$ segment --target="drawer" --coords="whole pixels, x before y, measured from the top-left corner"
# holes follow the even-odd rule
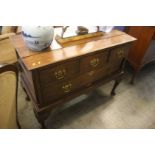
[[[80,67],[82,73],[89,72],[87,71],[95,70],[100,68],[107,62],[108,56],[108,51],[106,50],[107,51],[103,51],[97,54],[90,55],[85,57],[81,58]]]
[[[112,49],[111,49],[110,53],[109,62],[108,62],[110,66],[110,72],[114,72],[120,69],[122,60],[124,59],[122,58],[125,58],[127,54],[127,51],[126,46],[119,46],[119,47]]]
[[[90,85],[92,83],[100,79],[102,79],[108,75],[109,75],[109,70],[108,66],[105,67],[97,70],[91,71],[90,71],[82,75],[80,75],[74,79],[66,81],[67,82],[61,82],[57,84],[50,84],[42,87],[42,92],[43,100],[47,103],[58,99],[66,95],[75,91],[75,90],[79,90],[80,88],[84,86],[86,87]]]
[[[56,65],[54,67],[52,66],[53,67],[50,66],[47,68],[39,71],[39,73],[41,85],[47,85],[47,84],[60,82],[68,79],[72,77],[77,75],[79,72],[79,60],[74,60],[76,61],[71,61]]]
[[[64,82],[61,82],[57,84],[50,84],[46,86],[43,86],[41,90],[42,92],[42,97],[44,102],[46,102],[46,104],[47,104],[52,101],[54,101],[58,99],[60,99],[60,97],[62,97],[70,93],[79,88],[83,85],[83,81],[85,81],[81,79],[84,77],[80,77],[81,76],[77,77],[77,78],[73,80],[69,80]]]
[[[85,79],[85,84],[89,84],[101,79],[102,79],[110,74],[109,70],[109,66],[107,65],[105,65],[101,68],[96,70],[92,70],[90,71],[85,74],[84,73]]]
[[[124,58],[127,56],[127,51],[128,47],[126,46],[121,46],[111,49],[110,61],[113,62],[114,61],[115,63],[115,61],[119,62]]]

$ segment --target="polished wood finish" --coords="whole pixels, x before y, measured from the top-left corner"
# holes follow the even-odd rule
[[[152,51],[152,53],[148,51],[147,50],[155,34],[155,27],[147,26],[131,26],[126,29],[126,31],[128,34],[133,36],[137,38],[137,40],[134,44],[130,50],[128,57],[128,60],[130,64],[131,64],[134,69],[134,73],[132,79],[131,78],[131,83],[134,83],[134,79],[137,74],[143,66],[155,60],[155,52]]]
[[[73,98],[78,96],[89,92],[101,85],[112,80],[116,80],[116,81],[111,93],[113,96],[115,93],[115,89],[121,80],[123,73],[123,68],[126,57],[130,46],[136,39],[122,32],[114,30],[110,33],[106,34],[101,37],[95,37],[90,40],[90,38],[80,42],[76,42],[72,43],[66,47],[62,47],[58,49],[53,50],[50,48],[44,51],[40,52],[34,52],[28,49],[25,45],[20,35],[17,35],[11,38],[12,42],[15,47],[17,52],[19,65],[20,65],[21,79],[22,84],[27,94],[32,101],[34,107],[34,111],[40,123],[43,124],[48,115],[53,108],[58,105],[63,104]]]

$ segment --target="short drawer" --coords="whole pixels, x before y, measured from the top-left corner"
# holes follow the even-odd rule
[[[81,72],[85,72],[84,73],[89,71],[98,69],[102,67],[103,67],[103,65],[107,62],[108,56],[108,51],[106,50],[107,51],[98,52],[100,53],[91,55],[81,58],[80,65]]]
[[[92,70],[88,72],[85,74],[84,73],[85,79],[85,84],[93,83],[94,82],[101,79],[105,79],[103,78],[107,76],[110,74],[109,71],[109,67],[110,66],[106,65],[101,68],[96,70]]]
[[[110,72],[114,72],[120,69],[122,60],[125,58],[126,58],[127,54],[127,47],[125,46],[118,46],[120,47],[116,47],[110,50],[110,55],[109,60],[108,64],[109,62]]]
[[[49,66],[48,68],[40,70],[39,73],[41,85],[45,85],[47,84],[60,82],[68,79],[72,77],[77,75],[79,72],[79,60],[74,60],[76,61],[71,61],[56,65],[53,67]]]
[[[112,49],[111,50],[110,61],[113,62],[117,61],[118,62],[122,61],[120,60],[126,57],[127,56],[127,52],[128,48],[127,46],[118,46],[120,47],[116,47]]]

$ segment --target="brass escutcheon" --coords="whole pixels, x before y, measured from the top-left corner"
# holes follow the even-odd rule
[[[70,83],[68,84],[67,84],[63,86],[62,87],[63,91],[66,93],[70,92],[72,87],[72,84]]]
[[[94,71],[91,71],[87,74],[90,76],[94,75]]]
[[[99,58],[94,58],[90,61],[90,65],[93,67],[94,67],[98,66],[99,62]]]
[[[119,49],[117,52],[118,57],[120,58],[124,57],[124,50],[123,49]]]
[[[56,71],[55,72],[54,74],[56,78],[57,79],[59,80],[64,78],[66,73],[66,70],[64,69]]]

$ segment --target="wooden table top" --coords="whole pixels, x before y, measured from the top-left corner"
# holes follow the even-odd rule
[[[10,38],[19,56],[22,60],[28,70],[32,70],[35,69],[51,64],[68,59],[74,58],[77,57],[96,51],[108,48],[126,43],[132,42],[136,40],[137,39],[125,33],[117,30],[114,30],[109,33],[105,33],[104,35],[99,37],[89,38],[81,40],[75,42],[71,42],[67,44],[67,47],[61,47],[54,39],[50,48],[40,52],[33,51],[27,48],[25,44],[21,35],[22,34],[14,35],[16,36],[11,36]]]

